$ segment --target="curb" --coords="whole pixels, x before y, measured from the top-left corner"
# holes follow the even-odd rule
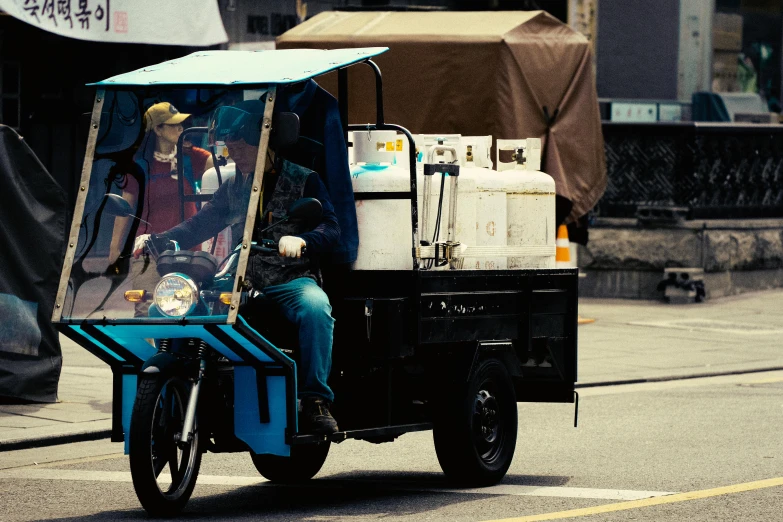
[[[104,439],[111,436],[111,429],[103,430],[88,431],[77,433],[51,435],[18,440],[9,442],[0,442],[0,453],[10,451],[35,448],[89,441]]]
[[[777,366],[773,367],[761,368],[756,369],[707,372],[676,376],[669,376],[608,381],[602,381],[582,383],[575,384],[575,389],[623,385],[644,383],[663,382],[704,378],[725,376],[738,375],[779,371],[783,370],[783,366]]]
[[[6,442],[0,441],[0,453],[10,451],[43,447],[111,438],[111,429],[96,430],[65,434],[56,434]],[[770,372],[783,370],[783,366],[772,367],[744,370],[739,370],[716,372],[707,372],[677,376],[669,376],[620,380],[579,383],[575,385],[575,389],[581,389],[645,383],[674,381],[714,377]]]

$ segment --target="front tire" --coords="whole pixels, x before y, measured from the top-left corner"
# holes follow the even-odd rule
[[[176,377],[166,378],[159,374],[149,375],[141,374],[131,419],[129,442],[129,458],[133,484],[139,500],[145,510],[152,516],[171,516],[179,512],[189,500],[195,486],[202,456],[199,445],[199,435],[197,425],[191,442],[183,447],[178,446],[177,442],[183,426],[190,388],[186,382]],[[162,472],[168,467],[168,475]]]
[[[512,461],[515,449],[517,433],[517,407],[514,386],[505,365],[496,358],[482,360],[467,384],[457,385],[444,398],[444,407],[435,419],[433,434],[437,456],[442,469],[448,478],[462,485],[477,487],[489,486],[498,483],[505,475]]]
[[[297,445],[291,446],[291,457],[286,457],[264,454],[251,454],[252,461],[260,474],[272,482],[279,483],[295,483],[309,480],[319,472],[325,461],[329,451],[331,443],[327,441],[315,444]]]

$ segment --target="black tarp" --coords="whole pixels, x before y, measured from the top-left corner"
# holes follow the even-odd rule
[[[51,323],[51,317],[58,286],[66,239],[67,205],[64,192],[23,139],[10,127],[0,125],[0,399],[7,401],[55,402],[62,361],[58,334]]]

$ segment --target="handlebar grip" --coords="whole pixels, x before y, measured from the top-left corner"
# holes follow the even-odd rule
[[[256,244],[251,244],[251,251],[257,252],[262,254],[271,255],[275,255],[279,253],[279,249],[275,243],[269,240],[264,240],[264,246]],[[303,256],[307,255],[307,248],[305,245],[301,250],[301,255]]]
[[[258,245],[251,245],[251,251],[257,252],[262,254],[273,255],[279,254],[278,253],[278,249],[276,248],[271,248]]]

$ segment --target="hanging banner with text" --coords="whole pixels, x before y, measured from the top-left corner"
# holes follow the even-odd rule
[[[83,40],[122,43],[137,43],[194,46],[208,46],[225,43],[228,39],[219,10],[217,0],[131,0],[0,0],[0,8],[11,16],[41,29],[67,37]]]

